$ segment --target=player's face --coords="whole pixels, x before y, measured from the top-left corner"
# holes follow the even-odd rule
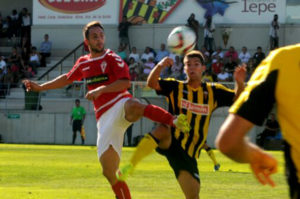
[[[193,80],[191,81],[197,80],[201,80],[202,74],[205,69],[205,66],[201,64],[201,63],[200,59],[196,57],[191,57],[193,58],[187,58],[187,62],[186,60],[184,68],[189,80]]]
[[[97,53],[102,53],[104,50],[105,36],[103,30],[99,27],[92,27],[89,31],[88,40],[87,38],[87,43],[90,47],[92,52]]]

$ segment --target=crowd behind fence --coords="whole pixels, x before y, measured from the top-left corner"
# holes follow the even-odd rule
[[[50,111],[54,112],[57,110],[60,112],[65,109],[64,104],[72,104],[75,98],[84,99],[87,90],[86,81],[77,81],[70,85],[63,88],[54,90],[50,90],[38,93],[39,92],[25,92],[25,89],[21,83],[16,91],[16,87],[12,92],[10,85],[6,85],[5,91],[7,95],[0,99],[0,111],[17,110],[22,110],[41,111],[45,106],[51,107],[56,105],[57,109]],[[133,96],[140,99],[157,98],[165,98],[161,96],[158,96],[154,90],[148,87],[144,81],[133,81],[129,90]],[[234,82],[222,82],[223,85],[232,89],[234,88]],[[90,112],[94,109],[89,108]],[[0,91],[4,92],[4,90],[0,90]],[[38,83],[42,83],[41,81]]]

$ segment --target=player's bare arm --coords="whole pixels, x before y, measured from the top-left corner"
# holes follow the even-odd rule
[[[236,100],[244,89],[244,84],[246,77],[246,66],[244,63],[243,65],[236,67],[235,72],[234,70],[235,87],[235,95],[234,100]]]
[[[91,100],[91,101],[96,99],[101,95],[104,93],[116,92],[125,90],[129,88],[130,88],[130,80],[126,79],[121,79],[116,81],[111,84],[107,85],[103,85],[98,87],[94,89],[89,91],[86,95],[85,97],[89,100]]]
[[[216,140],[216,145],[219,150],[227,156],[234,160],[238,162],[245,163],[249,163],[253,173],[260,183],[264,184],[262,185],[268,184],[275,187],[275,182],[271,179],[270,175],[277,172],[277,162],[272,156],[265,152],[257,146],[249,141],[245,136],[249,130],[253,127],[253,124],[247,120],[239,116],[234,114],[230,114],[225,121],[220,130]]]
[[[38,92],[46,90],[61,88],[72,83],[72,81],[67,79],[67,74],[63,74],[50,81],[44,83],[40,85],[32,81],[28,80],[23,80],[23,82],[26,88],[26,91],[36,91]]]
[[[152,88],[156,90],[161,90],[159,83],[159,79],[161,71],[166,67],[171,67],[173,64],[174,63],[172,59],[168,57],[165,57],[158,63],[150,73],[147,79],[147,85]]]

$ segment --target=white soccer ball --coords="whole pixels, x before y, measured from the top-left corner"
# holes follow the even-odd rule
[[[196,44],[196,37],[195,33],[191,28],[184,26],[179,26],[175,28],[174,28],[169,35],[167,41],[167,43],[169,50],[176,54],[181,55],[183,55],[192,50],[193,50]]]

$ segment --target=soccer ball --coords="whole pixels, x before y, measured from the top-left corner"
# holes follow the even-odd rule
[[[175,28],[174,28],[169,35],[167,41],[168,48],[174,53],[179,55],[183,55],[190,51],[195,47],[196,43],[196,37],[195,32],[191,29],[185,26],[179,26]]]

